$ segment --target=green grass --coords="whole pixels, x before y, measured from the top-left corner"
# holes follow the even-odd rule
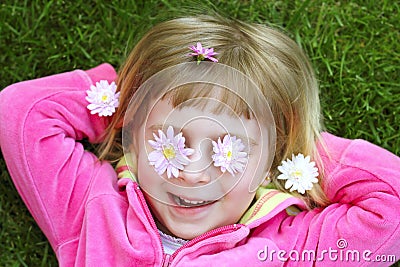
[[[349,138],[364,138],[400,156],[400,89],[399,4],[394,1],[370,1],[366,0],[352,1],[301,1],[297,0],[275,1],[243,1],[223,0],[214,4],[189,2],[185,6],[199,6],[203,13],[213,8],[228,16],[261,23],[272,23],[285,29],[307,51],[316,69],[320,82],[326,129],[334,134]],[[150,26],[161,20],[185,14],[181,1],[111,1],[44,1],[32,0],[18,1],[4,0],[0,5],[0,59],[2,66],[0,81],[0,89],[16,82],[79,68],[85,69],[107,61],[118,68],[135,43]],[[0,182],[0,266],[56,266],[57,262],[49,245],[24,206],[7,173],[3,159],[0,158],[1,177]]]

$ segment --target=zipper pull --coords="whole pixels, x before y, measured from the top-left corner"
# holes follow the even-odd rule
[[[164,254],[162,265],[162,267],[168,267],[170,264],[170,259],[171,255],[169,254]]]

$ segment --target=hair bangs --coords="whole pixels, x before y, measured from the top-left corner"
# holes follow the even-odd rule
[[[255,115],[253,110],[247,101],[237,93],[231,90],[215,84],[199,83],[193,84],[186,84],[172,90],[165,94],[164,99],[169,99],[172,105],[177,108],[192,107],[207,111],[217,115],[224,113],[230,115],[234,115],[248,119],[253,119]]]

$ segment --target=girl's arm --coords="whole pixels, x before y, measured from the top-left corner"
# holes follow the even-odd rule
[[[23,200],[39,225],[48,238],[55,250],[59,244],[77,238],[82,222],[85,199],[90,188],[91,178],[100,172],[109,177],[114,173],[110,165],[100,162],[92,153],[85,151],[81,143],[76,141],[86,138],[93,143],[98,142],[108,123],[109,118],[91,115],[87,108],[86,93],[90,86],[101,79],[112,81],[117,77],[112,65],[104,64],[85,72],[80,70],[14,84],[4,89],[0,94],[0,146],[12,179]]]
[[[316,253],[316,257],[323,257],[325,261],[322,265],[329,263],[343,266],[347,264],[360,266],[361,262],[367,265],[378,266],[387,266],[394,263],[388,261],[399,260],[400,250],[400,158],[393,154],[377,146],[362,140],[348,140],[328,134],[324,134],[328,154],[322,155],[325,163],[325,179],[324,188],[332,204],[323,209],[317,209],[307,212],[302,212],[296,216],[287,218],[280,226],[280,230],[276,235],[284,238],[289,245],[288,249],[295,249],[301,253],[309,250]],[[396,259],[389,259],[396,255]]]

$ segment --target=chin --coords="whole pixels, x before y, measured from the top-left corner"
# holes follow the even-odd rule
[[[197,225],[197,229],[192,229],[195,227],[189,227],[186,230],[187,227],[184,227],[172,229],[169,231],[173,234],[172,235],[185,240],[190,240],[207,232],[210,230],[214,229],[213,228],[207,229],[198,229],[198,227]]]

